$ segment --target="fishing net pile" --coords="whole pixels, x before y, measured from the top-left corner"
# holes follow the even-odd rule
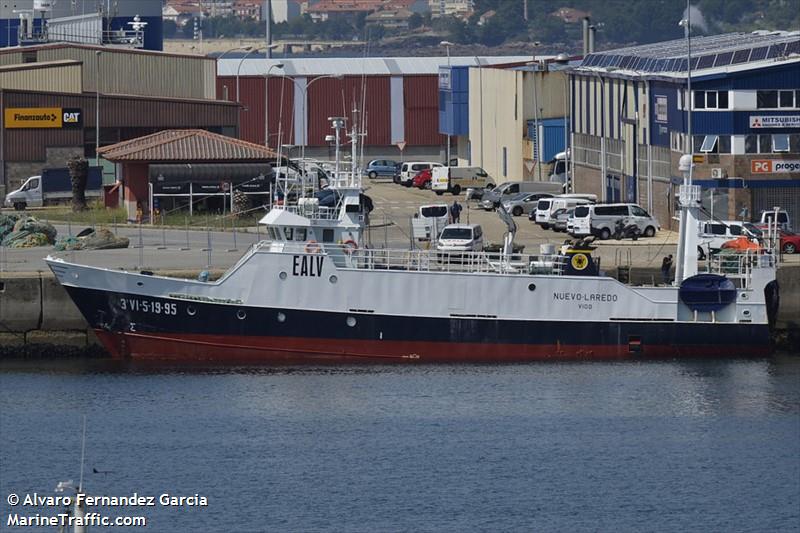
[[[2,245],[11,248],[28,248],[52,245],[55,241],[57,232],[53,225],[47,222],[41,221],[33,217],[24,217],[17,220],[14,224],[12,230],[3,236]],[[0,229],[0,234],[7,225],[0,219],[0,225],[3,229]],[[11,215],[5,217],[7,220]]]
[[[111,231],[106,228],[101,227],[94,230],[88,228],[79,233],[77,236],[70,236],[62,238],[55,244],[55,251],[76,250],[99,250],[129,248],[129,239],[125,237],[117,237]]]
[[[14,230],[14,226],[20,217],[16,215],[6,215],[0,214],[0,244],[6,236]]]

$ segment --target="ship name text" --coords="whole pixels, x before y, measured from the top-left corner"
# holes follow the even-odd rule
[[[314,277],[320,277],[322,274],[322,269],[324,258],[324,256],[318,255],[314,256],[308,255],[293,255],[293,268],[292,272],[293,276]]]
[[[553,300],[584,302],[616,302],[618,299],[618,295],[609,293],[584,293],[562,292],[553,292]]]

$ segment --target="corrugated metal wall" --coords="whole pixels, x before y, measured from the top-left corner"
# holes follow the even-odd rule
[[[359,109],[362,104],[362,77],[353,75],[342,80],[307,78],[309,84],[307,104],[309,139],[308,146],[327,146],[324,137],[332,132],[328,116],[351,116],[354,100]],[[366,97],[364,102],[367,116],[367,130],[366,145],[371,146],[389,146],[391,142],[390,76],[368,76],[366,80]],[[240,100],[243,106],[241,114],[242,138],[247,141],[264,144],[264,78],[247,76],[239,79]],[[271,146],[277,146],[276,138],[281,114],[281,86],[283,85],[283,107],[281,128],[284,133],[283,144],[293,143],[294,82],[284,77],[271,76],[269,83],[269,129]],[[236,102],[236,77],[220,77],[217,81],[217,98]],[[427,99],[431,102],[434,109],[433,121],[429,124],[438,140],[438,116],[435,111],[438,92],[435,76],[425,76],[433,80]]]
[[[101,128],[124,128],[131,134],[128,138],[170,128],[186,128],[235,127],[237,119],[237,107],[229,103],[154,99],[116,96],[101,96],[100,107]],[[95,123],[95,97],[91,95],[74,95],[3,91],[2,100],[5,108],[28,107],[68,107],[83,109],[83,129],[5,129],[4,134],[5,149],[3,153],[5,161],[30,161],[45,160],[47,147],[84,146],[84,130],[92,130]],[[124,139],[107,139],[112,142]]]
[[[418,146],[445,145],[446,137],[438,133],[439,106],[438,89],[438,76],[404,76],[405,125],[406,141],[409,146]]]
[[[80,94],[82,90],[82,65],[78,62],[72,62],[67,64],[55,64],[41,68],[29,68],[0,71],[0,89],[14,89],[53,92],[63,92]]]
[[[20,64],[32,60],[41,62],[71,59],[83,62],[83,89],[88,92],[94,92],[98,86],[97,75],[98,61],[101,75],[100,92],[107,93],[182,98],[216,99],[216,59],[199,56],[183,56],[153,52],[129,51],[103,47],[100,57],[96,56],[97,47],[69,46],[47,46],[38,48],[34,47],[0,53],[0,65]]]
[[[348,77],[343,80],[329,79],[321,79],[313,83],[308,90],[309,146],[325,146],[329,144],[324,139],[326,135],[333,134],[328,117],[337,116],[348,117],[348,127],[353,119],[353,108],[362,109],[362,81],[360,77]],[[367,145],[386,146],[390,144],[390,93],[388,76],[367,77],[364,104],[367,117]],[[360,115],[358,119],[361,124]]]

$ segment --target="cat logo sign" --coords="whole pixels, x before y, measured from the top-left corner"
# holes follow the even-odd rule
[[[82,109],[76,108],[6,108],[4,115],[4,126],[8,129],[33,129],[50,128],[54,129],[67,128],[78,128],[82,127]]]
[[[571,260],[571,264],[574,269],[579,271],[583,270],[587,267],[589,263],[588,259],[585,254],[579,253],[574,254]]]

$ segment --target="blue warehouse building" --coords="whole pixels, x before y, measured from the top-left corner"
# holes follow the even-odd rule
[[[681,175],[677,168],[678,157],[691,148],[696,165],[694,175],[696,182],[704,187],[704,202],[709,213],[720,219],[753,218],[763,209],[779,206],[789,211],[795,221],[800,214],[800,32],[754,32],[692,38],[691,94],[687,94],[687,44],[685,39],[589,54],[570,74],[576,190],[595,193],[606,201],[634,201],[654,212],[665,227],[674,213],[674,194]],[[688,109],[692,109],[692,139],[688,135]]]

